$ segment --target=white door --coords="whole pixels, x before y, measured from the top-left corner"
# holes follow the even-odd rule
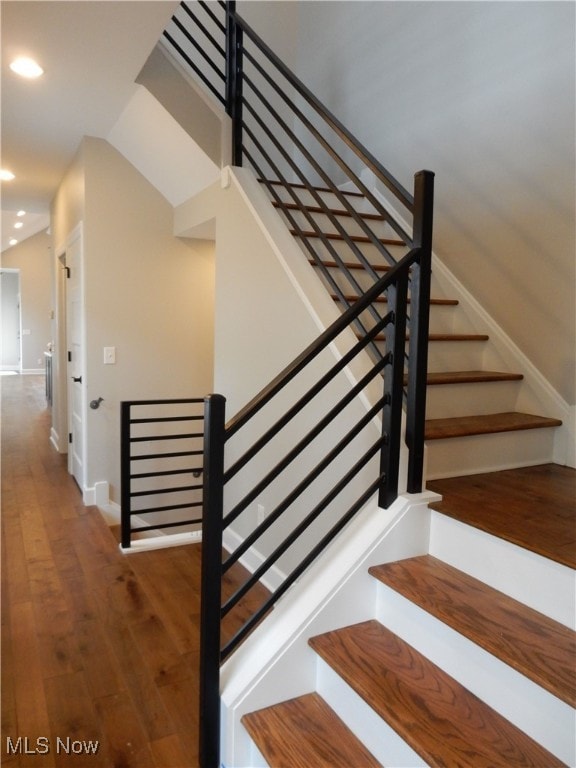
[[[68,471],[73,475],[81,490],[85,490],[85,385],[84,342],[83,262],[81,229],[77,228],[67,244],[66,255],[67,287],[66,294],[67,343],[68,425],[69,436],[68,457]]]

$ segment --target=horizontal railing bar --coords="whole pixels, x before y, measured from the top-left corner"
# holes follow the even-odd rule
[[[206,86],[221,103],[225,105],[225,97],[219,92],[196,64],[184,50],[169,33],[165,29],[163,35],[202,81]]]
[[[203,438],[203,433],[183,433],[181,434],[176,434],[156,436],[147,436],[129,437],[129,443],[146,442],[154,442],[167,440],[190,439]]]
[[[280,462],[255,485],[252,489],[223,519],[223,528],[227,527],[253,501],[260,495],[263,491],[312,441],[341,413],[342,409],[349,405],[389,362],[390,355],[388,354],[379,359],[364,376],[346,394],[335,406],[328,411],[325,415],[284,457]]]
[[[202,522],[202,518],[195,518],[193,519],[186,520],[179,522],[165,523],[146,526],[142,526],[131,528],[131,533],[145,532],[151,530],[159,530],[168,528],[179,527],[192,524],[197,524]]]
[[[344,369],[361,350],[369,344],[377,334],[393,320],[390,312],[364,336],[323,376],[308,391],[305,395],[301,398],[265,433],[226,471],[223,481],[227,482],[251,459],[329,383],[336,375]]]
[[[140,418],[130,419],[130,424],[157,423],[166,423],[188,421],[202,421],[205,417],[196,415],[191,415],[189,416],[177,416],[169,417],[147,418]]]
[[[195,451],[174,452],[155,454],[146,454],[130,455],[130,461],[146,460],[157,459],[172,458],[196,456],[203,456],[203,450],[193,450]]]
[[[194,502],[190,503],[175,505],[171,505],[144,509],[132,510],[130,512],[130,516],[137,516],[143,514],[153,513],[160,512],[176,510],[181,509],[189,509],[197,507],[202,506],[202,502]]]
[[[128,406],[164,405],[194,404],[203,404],[203,398],[180,398],[178,399],[164,399],[142,400],[138,400],[122,401],[122,404]]]
[[[164,489],[140,491],[136,491],[129,494],[131,498],[165,494],[190,491],[197,490],[202,490],[203,485],[189,485],[191,486],[173,487]]]
[[[413,197],[378,161],[344,126],[314,95],[295,74],[291,71],[242,18],[238,14],[234,13],[235,20],[260,51],[268,58],[287,80],[323,118],[340,136],[350,149],[374,171],[376,175],[390,190],[409,211],[413,211],[414,201]]]
[[[224,661],[227,657],[253,628],[266,614],[270,609],[283,595],[331,542],[366,503],[379,487],[383,477],[379,476],[359,498],[338,522],[321,540],[291,573],[285,580],[265,602],[243,625],[221,650],[221,660]]]
[[[222,572],[225,573],[286,510],[334,460],[349,444],[377,415],[384,405],[385,397],[381,397],[378,401],[316,466],[288,495],[266,518],[253,532],[246,537],[243,541],[229,556],[222,564]]]
[[[192,474],[196,473],[201,474],[204,469],[201,467],[190,467],[182,469],[167,470],[148,472],[131,474],[130,478],[134,480],[155,477],[161,477],[185,474]]]
[[[280,391],[305,367],[314,359],[356,318],[389,286],[393,284],[397,275],[407,268],[417,259],[420,252],[420,248],[413,248],[377,282],[372,286],[350,307],[346,310],[313,342],[293,361],[251,400],[226,426],[226,436],[227,440],[234,434],[257,412],[274,396]]]

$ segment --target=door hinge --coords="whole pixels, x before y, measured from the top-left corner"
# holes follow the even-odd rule
[[[72,360],[72,352],[70,351],[68,351],[67,356],[68,362],[71,362]]]
[[[71,275],[71,271],[70,267],[66,266],[64,268],[66,272],[66,275],[67,279],[70,279]]]
[[[70,445],[73,441],[73,437],[72,433],[69,433],[68,440]]]

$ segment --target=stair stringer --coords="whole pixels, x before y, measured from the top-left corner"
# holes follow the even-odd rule
[[[272,612],[223,666],[221,672],[221,710],[222,722],[221,763],[229,768],[246,768],[255,766],[252,742],[240,721],[244,713],[316,690],[317,660],[307,641],[313,635],[374,617],[376,609],[377,584],[368,574],[369,566],[426,553],[429,545],[430,510],[427,505],[437,496],[429,492],[401,496],[386,510],[379,508],[375,499],[363,508],[343,532],[278,603]]]
[[[552,452],[548,460],[561,465],[576,466],[576,407],[569,405],[499,325],[440,259],[437,254],[433,253],[432,264],[435,285],[439,287],[444,295],[459,300],[458,311],[462,324],[457,330],[489,334],[483,355],[483,367],[487,370],[499,370],[523,373],[523,379],[518,389],[516,410],[545,415],[563,420],[562,426],[554,429]],[[407,231],[411,231],[410,227],[378,184],[372,171],[365,169],[359,174],[362,180],[384,206]],[[511,465],[489,464],[464,473],[484,472],[543,462],[539,455],[532,460],[528,454],[520,463]],[[454,456],[447,462],[453,469],[430,474],[429,479],[463,473],[454,471]],[[526,440],[527,436],[525,432],[520,435],[520,440]]]

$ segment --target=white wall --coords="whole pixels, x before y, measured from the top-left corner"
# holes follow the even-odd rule
[[[311,2],[292,3],[292,11],[298,18],[298,47],[292,58],[301,78],[409,190],[414,172],[425,167],[436,172],[435,251],[569,404],[576,403],[575,349],[576,345],[574,208],[575,4],[562,2]],[[249,3],[251,13],[262,15],[261,26],[273,48],[283,44],[283,27],[269,23],[275,3]]]
[[[113,148],[104,140],[85,138],[74,173],[65,180],[54,206],[56,253],[61,251],[69,230],[79,217],[83,218],[85,298],[86,400],[105,398],[98,410],[88,409],[86,420],[87,443],[86,472],[87,489],[103,482],[110,483],[110,500],[119,501],[119,406],[121,400],[204,396],[212,389],[213,307],[213,248],[211,243],[199,242],[193,245],[172,236],[173,209],[151,185]],[[103,349],[106,345],[116,347],[116,365],[103,365]],[[70,188],[77,186],[80,176],[83,180],[84,206]]]
[[[51,292],[51,256],[49,235],[45,232],[40,232],[5,251],[2,255],[2,268],[7,269],[19,269],[20,277],[22,337],[22,354],[21,367],[23,372],[44,370],[44,353],[52,339],[50,313],[52,309]]]

